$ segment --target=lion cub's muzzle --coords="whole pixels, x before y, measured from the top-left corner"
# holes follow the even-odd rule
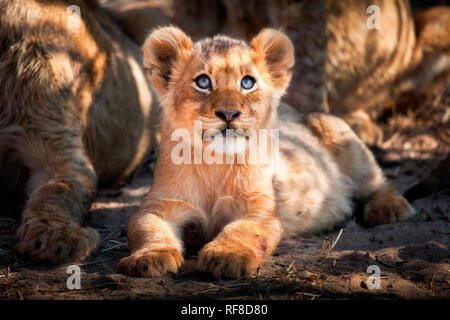
[[[216,110],[215,114],[219,119],[223,120],[226,124],[226,126],[220,132],[224,135],[228,132],[235,129],[231,124],[231,122],[232,122],[240,117],[242,113],[238,109],[230,110],[221,109],[217,111]]]
[[[215,114],[217,117],[221,119],[227,123],[227,125],[238,118],[239,118],[242,113],[238,110],[236,109],[231,111],[222,109],[219,110],[215,112]]]

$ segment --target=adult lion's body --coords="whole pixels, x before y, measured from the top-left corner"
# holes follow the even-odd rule
[[[2,197],[22,194],[26,199],[22,224],[19,230],[19,251],[35,259],[56,262],[85,257],[97,245],[98,235],[96,231],[79,226],[89,211],[91,200],[97,189],[97,185],[109,185],[119,182],[132,173],[148,152],[151,144],[151,116],[154,100],[140,64],[141,59],[138,47],[121,33],[93,2],[56,0],[0,1],[0,126],[0,174],[2,183],[0,190]],[[78,20],[76,12],[82,15]]]
[[[372,121],[388,110],[400,110],[410,107],[415,107],[435,98],[441,88],[450,82],[450,7],[444,6],[431,8],[413,16],[408,0],[381,0],[371,1],[349,0],[343,1],[327,0],[326,4],[327,20],[327,40],[326,83],[328,108],[335,115],[343,116],[364,141],[373,144],[382,141],[382,132]]]
[[[223,36],[205,39],[194,43],[177,27],[155,29],[143,45],[144,62],[150,82],[160,98],[162,109],[160,132],[161,142],[151,190],[129,222],[128,237],[131,255],[122,259],[119,265],[119,272],[137,276],[154,276],[177,271],[183,261],[183,237],[192,225],[197,227],[196,240],[205,245],[198,254],[200,269],[210,272],[217,277],[223,276],[238,277],[251,275],[276,246],[282,236],[287,237],[329,229],[352,214],[352,198],[364,202],[364,222],[373,225],[404,220],[413,215],[413,209],[403,197],[388,183],[370,151],[343,120],[331,115],[314,113],[304,116],[285,105],[279,108],[280,100],[289,85],[294,64],[294,52],[292,43],[286,35],[273,29],[263,29],[250,44]]]

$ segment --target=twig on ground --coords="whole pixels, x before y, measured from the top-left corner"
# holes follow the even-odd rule
[[[336,238],[331,245],[327,253],[327,259],[329,255],[339,240],[342,234],[343,230],[343,228],[341,228]]]
[[[10,253],[11,252],[1,249],[0,250],[0,255],[9,255]]]
[[[106,259],[102,259],[86,263],[79,265],[79,267],[83,267],[85,266],[98,264],[114,260],[117,258],[113,257],[112,258]]]
[[[115,234],[115,233],[120,232],[120,229],[116,229],[116,230],[111,231],[102,241],[101,243],[103,244],[105,242]]]
[[[296,260],[292,261],[292,262],[286,270],[287,273],[289,273],[294,265],[295,261]]]
[[[100,253],[104,253],[118,248],[121,247],[127,246],[127,243],[122,243],[118,244],[114,246],[107,248],[104,249],[100,251]]]

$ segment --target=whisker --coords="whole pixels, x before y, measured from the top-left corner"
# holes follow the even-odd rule
[[[220,121],[218,121],[218,120],[214,118],[204,117],[200,117],[196,119],[196,120],[204,122],[211,122],[220,123]]]
[[[247,126],[251,126],[255,124],[257,122],[253,121],[236,121],[232,124],[239,126],[243,126],[243,125]]]

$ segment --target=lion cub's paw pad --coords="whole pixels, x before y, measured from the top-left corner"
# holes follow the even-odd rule
[[[219,278],[222,276],[233,278],[251,277],[255,273],[260,264],[254,254],[248,249],[236,246],[223,246],[210,243],[199,252],[199,258],[198,265],[200,270],[211,273],[215,278]]]
[[[177,273],[183,262],[183,258],[180,252],[176,248],[153,249],[149,248],[138,251],[127,257],[121,259],[118,266],[118,272],[127,275],[137,277],[154,277],[161,276],[170,272],[173,273]]]

